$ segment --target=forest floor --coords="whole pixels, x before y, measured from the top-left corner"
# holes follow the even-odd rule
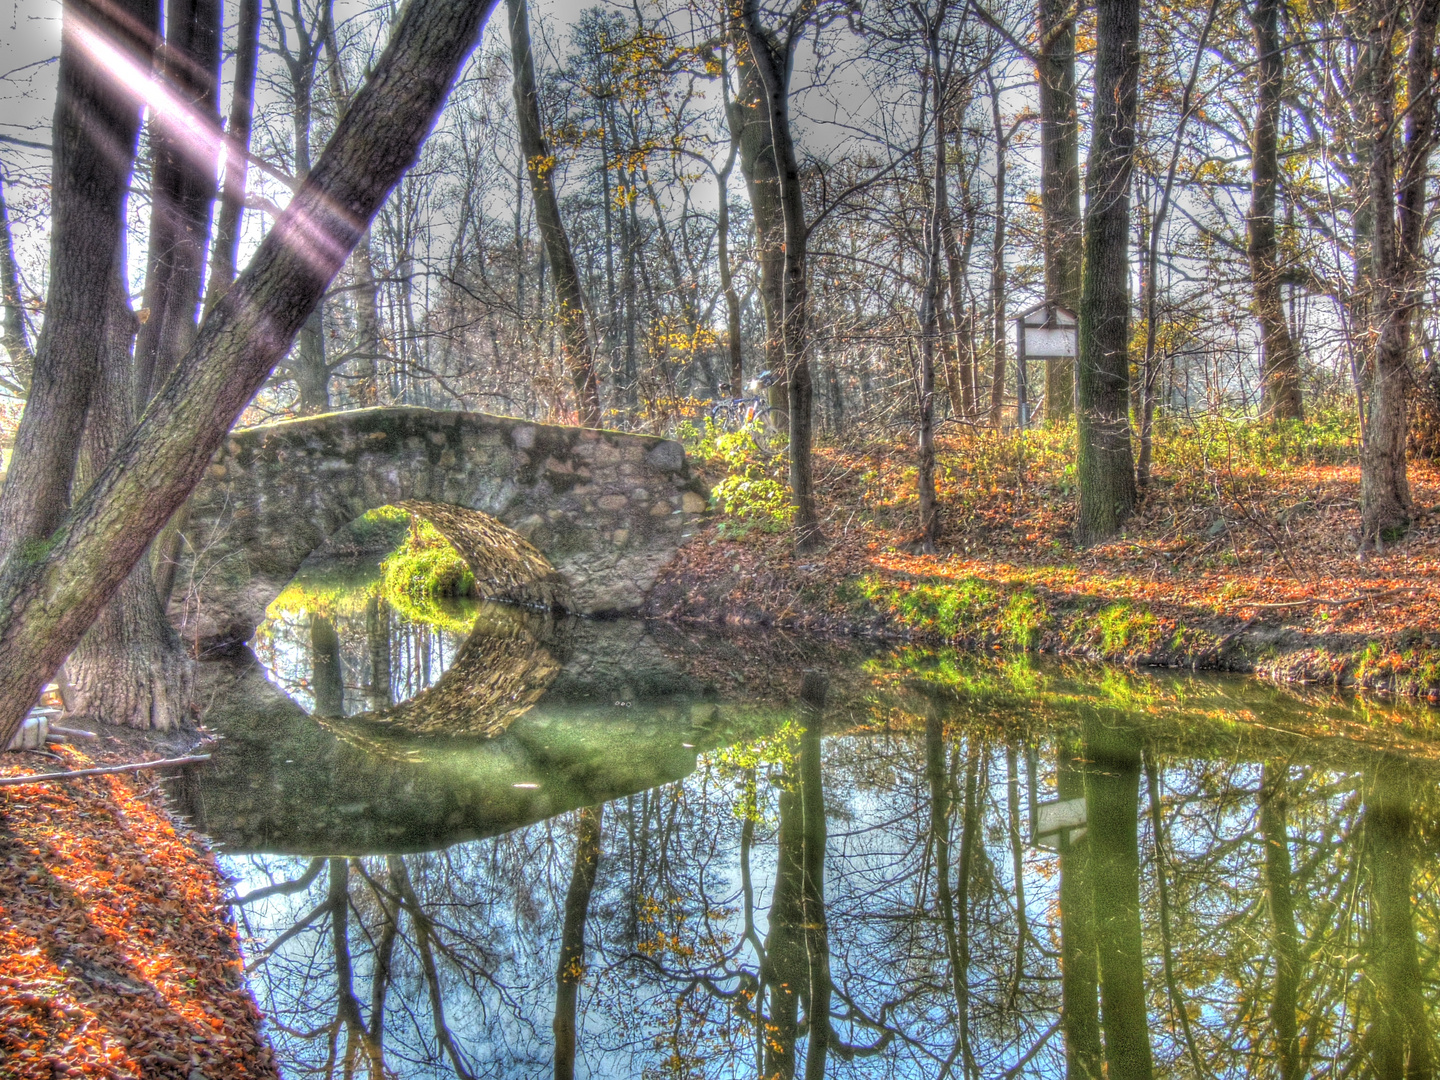
[[[220,1080],[277,1077],[254,1000],[245,984],[235,927],[225,900],[226,882],[204,842],[178,828],[168,814],[152,773],[0,787],[0,1073],[9,1078],[91,1077]],[[63,761],[25,751],[0,755],[0,775],[34,774],[172,756],[176,750],[140,733],[109,729],[94,743],[56,748]]]
[[[1405,538],[1378,551],[1358,552],[1360,482],[1356,440],[1341,416],[1284,427],[1214,420],[1195,428],[1159,434],[1153,480],[1121,538],[1085,549],[1074,543],[1073,429],[1017,435],[978,431],[940,437],[936,472],[944,522],[935,554],[918,553],[915,449],[896,439],[859,447],[817,446],[816,487],[827,543],[815,554],[796,556],[784,520],[781,462],[762,462],[733,436],[693,440],[691,452],[706,479],[717,482],[714,517],[653,590],[649,614],[679,619],[949,642],[984,651],[1029,650],[1129,664],[1240,671],[1284,681],[1324,682],[1440,700],[1440,467],[1412,461],[1410,475],[1417,520]]]

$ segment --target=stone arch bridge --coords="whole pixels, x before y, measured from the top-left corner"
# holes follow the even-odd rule
[[[657,437],[543,424],[492,415],[405,407],[337,413],[237,430],[222,445],[189,503],[171,612],[186,638],[213,652],[245,642],[308,555],[336,531],[369,510],[395,504],[431,521],[465,557],[486,595],[548,604],[581,614],[620,613],[637,610],[660,571],[692,533],[707,504],[706,489],[691,474],[681,444]]]

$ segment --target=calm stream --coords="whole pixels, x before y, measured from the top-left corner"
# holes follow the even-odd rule
[[[1440,748],[1418,735],[1435,714],[1237,681],[966,659],[952,653],[770,637],[718,637],[635,621],[571,622],[494,604],[389,605],[365,575],[332,575],[282,596],[253,643],[262,666],[236,672],[210,725],[224,736],[209,766],[173,785],[176,807],[216,841],[239,893],[273,890],[239,908],[253,986],[287,1075],[392,1075],[551,1076],[558,1051],[580,1077],[888,1076],[1019,1077],[1108,1076],[1430,1076],[1440,1022]]]

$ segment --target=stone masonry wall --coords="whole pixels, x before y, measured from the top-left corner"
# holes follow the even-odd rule
[[[539,424],[506,417],[415,408],[379,408],[289,421],[235,431],[219,450],[190,503],[172,613],[185,638],[213,648],[243,642],[306,557],[332,533],[370,509],[399,504],[431,519],[471,563],[477,577],[497,594],[545,600],[582,614],[636,611],[660,570],[692,534],[708,494],[689,470],[681,444],[657,437]]]

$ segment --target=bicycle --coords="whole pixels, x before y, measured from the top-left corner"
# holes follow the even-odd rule
[[[717,429],[729,432],[747,430],[754,448],[764,457],[772,457],[775,453],[774,439],[781,433],[781,412],[769,405],[767,397],[757,395],[753,397],[726,398],[715,402],[710,411],[710,419]]]

